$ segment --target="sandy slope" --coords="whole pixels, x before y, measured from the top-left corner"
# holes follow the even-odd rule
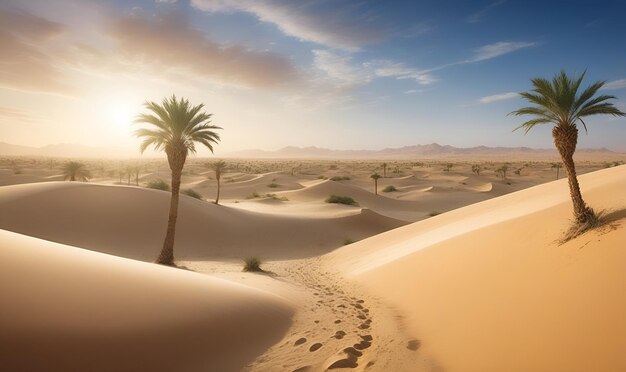
[[[329,254],[325,259],[329,267],[336,267],[396,308],[405,316],[410,332],[421,339],[420,351],[435,371],[622,371],[626,370],[626,317],[626,271],[623,266],[626,261],[626,165],[583,175],[580,179],[585,198],[595,209],[612,208],[611,225],[598,231],[593,231],[563,245],[556,242],[568,225],[571,209],[566,180],[549,183],[466,207],[355,243]]]
[[[409,221],[414,221],[427,218],[431,211],[445,211],[488,199],[492,196],[484,192],[469,189],[465,187],[460,190],[452,190],[435,187],[427,187],[420,183],[410,196],[405,192],[397,192],[383,193],[379,185],[379,195],[375,195],[373,191],[368,191],[360,187],[342,182],[325,180],[313,183],[300,190],[288,191],[276,193],[280,196],[284,196],[294,201],[301,202],[317,201],[322,202],[331,195],[349,196],[358,202],[360,206],[371,209],[377,213],[393,218]]]
[[[289,326],[294,311],[293,305],[272,294],[228,281],[181,270],[162,267],[62,245],[0,230],[0,263],[0,295],[2,299],[0,310],[0,360],[5,371],[238,371],[281,338]]]
[[[167,221],[170,193],[142,188],[61,182],[9,186],[0,188],[0,228],[48,240],[130,258],[153,260],[161,247]],[[258,256],[264,259],[287,259],[317,256],[343,245],[346,239],[357,240],[400,226],[405,223],[365,210],[355,215],[333,218],[300,218],[291,216],[256,213],[200,201],[186,196],[181,196],[176,237],[176,253],[179,258],[192,259],[229,258],[238,260],[248,256]]]

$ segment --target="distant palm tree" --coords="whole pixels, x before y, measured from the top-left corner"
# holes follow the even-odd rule
[[[64,164],[62,169],[64,177],[64,180],[75,181],[87,182],[91,178],[91,174],[84,164],[80,162],[73,161],[69,161]]]
[[[557,162],[553,163],[552,162],[551,167],[552,169],[556,169],[556,178],[558,181],[559,177],[559,172],[562,167],[562,164]]]
[[[383,177],[385,178],[387,177],[386,174],[387,169],[388,165],[385,161],[382,165],[383,171]]]
[[[213,144],[219,143],[220,137],[214,130],[222,128],[210,124],[211,115],[202,111],[204,104],[192,106],[187,99],[177,99],[174,94],[171,98],[164,98],[161,105],[150,101],[145,102],[145,107],[150,113],[140,114],[134,123],[143,123],[151,125],[150,129],[146,128],[141,128],[135,131],[135,135],[144,139],[139,148],[142,153],[150,146],[154,146],[155,151],[164,150],[166,154],[171,172],[171,199],[167,229],[162,250],[156,262],[160,264],[174,266],[174,256],[173,252],[180,186],[183,168],[188,154],[196,152],[195,142],[204,145],[213,153]]]
[[[382,177],[377,173],[375,173],[370,176],[374,181],[375,183],[375,194],[378,195],[378,185],[377,187],[378,180]]]
[[[220,192],[220,180],[223,172],[226,168],[227,165],[225,161],[221,160],[211,163],[208,164],[208,167],[214,171],[217,183],[217,193],[216,195],[215,204],[219,204]]]
[[[586,125],[582,118],[594,115],[603,114],[618,116],[626,115],[607,101],[616,97],[608,95],[594,96],[606,82],[600,81],[593,84],[578,95],[578,90],[584,77],[585,73],[578,77],[569,77],[563,70],[553,77],[552,81],[542,78],[531,79],[533,91],[520,93],[522,97],[529,101],[534,106],[525,107],[509,113],[516,116],[525,115],[532,115],[536,117],[518,126],[515,130],[524,128],[526,133],[538,124],[550,124],[554,125],[552,132],[554,143],[561,157],[568,176],[568,180],[571,198],[573,203],[575,220],[580,224],[590,223],[597,220],[596,214],[583,200],[576,175],[575,165],[573,158],[578,138],[578,132],[577,123],[580,122],[587,132]]]

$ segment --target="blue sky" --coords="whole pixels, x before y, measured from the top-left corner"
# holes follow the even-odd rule
[[[136,146],[129,121],[141,110],[141,103],[175,93],[206,104],[216,123],[225,128],[218,153],[251,148],[275,149],[289,145],[352,149],[374,149],[435,142],[465,147],[478,145],[552,147],[549,126],[534,129],[528,136],[511,130],[523,120],[505,115],[524,104],[514,93],[529,89],[531,77],[550,77],[562,68],[571,73],[587,72],[585,83],[601,80],[609,81],[603,93],[616,96],[615,105],[626,111],[626,51],[624,47],[626,3],[622,1],[351,1],[344,0],[294,1],[198,0],[97,2],[61,0],[53,5],[45,1],[8,1],[0,9],[7,21],[23,17],[18,26],[5,21],[0,29],[10,42],[0,48],[15,51],[0,67],[0,136],[6,142],[37,145],[65,142],[132,148]],[[589,136],[582,133],[579,147],[605,147],[626,152],[626,118],[599,117],[589,120]],[[18,130],[10,123],[25,122]],[[95,139],[92,135],[97,129],[103,133]],[[41,134],[33,140],[33,130]]]

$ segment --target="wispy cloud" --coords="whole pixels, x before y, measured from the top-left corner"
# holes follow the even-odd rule
[[[0,7],[0,50],[6,52],[0,54],[0,85],[18,90],[68,93],[72,90],[63,80],[59,67],[63,59],[51,54],[51,49],[67,31],[64,25],[37,16],[18,9]]]
[[[515,98],[519,97],[519,94],[515,92],[509,92],[505,93],[499,94],[494,95],[486,96],[479,99],[478,102],[482,104],[487,104],[499,101],[512,99]]]
[[[16,121],[29,123],[38,121],[42,118],[32,115],[26,111],[4,107],[0,107],[0,121],[10,121],[12,122]]]
[[[606,89],[621,89],[626,88],[626,79],[621,79],[612,81],[606,83],[603,88]]]
[[[362,85],[370,82],[376,78],[392,78],[402,80],[412,80],[421,85],[427,85],[432,83],[437,80],[432,74],[423,72],[421,70],[408,66],[405,64],[388,60],[375,60],[359,63],[354,61],[350,54],[327,50],[314,50],[314,64],[317,69],[323,71],[326,75],[326,77],[335,81],[338,85],[354,87]]]
[[[518,50],[531,47],[536,45],[538,43],[532,42],[512,42],[504,41],[486,45],[476,49],[473,58],[465,62],[475,62],[482,61],[490,59],[514,52]]]
[[[488,5],[477,12],[470,15],[466,18],[466,22],[471,23],[477,23],[481,21],[482,19],[488,12],[497,7],[505,2],[505,0],[499,0]]]
[[[287,35],[306,41],[313,42],[330,47],[351,50],[357,49],[365,45],[378,42],[390,35],[392,29],[381,24],[379,19],[373,15],[359,3],[355,4],[340,0],[333,0],[320,2],[310,0],[302,1],[280,0],[251,1],[243,0],[191,0],[191,4],[196,8],[209,12],[229,12],[238,11],[253,14],[261,21],[273,24]]]
[[[186,17],[177,13],[171,13],[159,17],[138,13],[112,20],[107,33],[112,37],[118,53],[131,62],[156,64],[166,69],[171,68],[186,69],[193,73],[205,78],[249,86],[265,87],[290,83],[299,78],[295,67],[287,57],[271,52],[251,50],[243,46],[233,45],[223,45],[214,41],[202,32],[193,28]]]
[[[409,80],[413,80],[421,85],[427,85],[436,81],[436,79],[432,74],[406,65],[402,63],[385,60],[379,60],[367,64],[372,67],[376,76],[383,77],[391,77],[402,80],[408,79]]]

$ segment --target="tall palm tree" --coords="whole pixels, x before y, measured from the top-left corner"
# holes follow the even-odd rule
[[[386,173],[388,165],[385,161],[382,165],[383,171],[383,177],[386,178]]]
[[[69,180],[70,182],[75,181],[87,182],[91,178],[91,174],[84,164],[80,162],[74,161],[69,161],[64,164],[62,169],[64,177],[64,180]]]
[[[382,177],[377,173],[375,173],[370,176],[374,181],[375,185],[375,195],[378,195],[378,185],[377,187],[378,180]]]
[[[561,167],[562,167],[561,163],[555,162],[556,163],[552,163],[551,166],[552,169],[556,169],[556,178],[558,181],[559,177],[559,172]]]
[[[225,161],[221,160],[211,163],[208,164],[208,167],[215,172],[215,175],[217,183],[217,192],[216,197],[215,204],[219,204],[220,192],[220,182],[221,176],[227,165]]]
[[[202,111],[204,104],[194,105],[190,104],[188,100],[183,98],[179,99],[174,95],[170,98],[164,98],[161,104],[149,101],[145,102],[144,106],[150,112],[141,114],[136,118],[135,123],[149,124],[150,128],[141,128],[135,131],[136,136],[143,139],[139,149],[142,153],[152,145],[156,151],[165,151],[171,172],[171,198],[168,222],[166,234],[161,252],[156,262],[160,264],[174,266],[174,257],[173,253],[181,177],[184,165],[188,154],[196,152],[195,143],[203,145],[213,152],[213,144],[217,144],[221,138],[214,130],[222,128],[210,124],[211,115]]]
[[[531,79],[533,87],[532,91],[519,94],[533,105],[512,112],[508,115],[532,115],[536,117],[518,126],[515,130],[523,128],[526,134],[537,125],[544,124],[550,124],[555,125],[552,129],[553,141],[560,155],[567,174],[571,198],[573,203],[575,220],[580,224],[592,222],[598,218],[593,210],[587,206],[582,197],[576,175],[575,165],[573,158],[578,138],[578,132],[577,123],[581,123],[587,132],[587,128],[583,119],[592,115],[605,114],[616,116],[626,115],[607,101],[616,97],[608,95],[595,96],[605,83],[605,81],[598,81],[588,87],[579,94],[578,91],[585,74],[571,77],[562,71],[549,80],[542,78]]]

